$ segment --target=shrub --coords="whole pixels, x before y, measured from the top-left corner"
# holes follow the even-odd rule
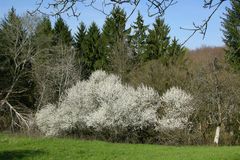
[[[183,128],[186,121],[185,115],[183,112],[190,109],[189,102],[192,98],[188,94],[181,90],[176,88],[171,89],[161,98],[158,93],[151,88],[142,85],[135,89],[132,87],[127,85],[123,85],[120,78],[112,74],[107,74],[103,71],[96,71],[90,76],[89,80],[79,82],[67,91],[65,97],[60,101],[58,106],[50,105],[46,106],[36,114],[36,122],[42,132],[48,136],[53,136],[71,134],[75,133],[80,134],[89,131],[94,136],[99,135],[107,139],[114,137],[122,137],[127,138],[137,136],[142,139],[144,138],[148,138],[149,134],[156,135],[155,133],[160,132],[162,128],[172,129],[178,127]],[[184,123],[178,122],[178,125],[174,124],[165,124],[164,120],[170,120],[175,117],[177,121],[184,120]],[[166,102],[166,113],[163,117],[162,121],[160,111],[164,110],[162,102]],[[184,109],[184,107],[189,107],[189,108]]]
[[[160,94],[161,94],[165,93],[167,89],[171,88],[173,86],[178,86],[182,88],[188,88],[189,86],[189,82],[191,79],[191,74],[189,71],[189,67],[188,62],[185,57],[181,59],[177,59],[180,61],[175,64],[164,65],[161,61],[160,59],[156,60],[152,60],[145,63],[140,66],[138,66],[131,70],[126,79],[126,82],[134,86],[138,86],[141,84],[143,84],[153,88]]]
[[[193,97],[189,94],[188,94],[184,91],[178,88],[174,87],[173,87],[165,92],[161,98],[161,99],[165,106],[165,114],[160,121],[161,127],[165,128],[166,129],[181,129],[185,127],[188,122],[188,118],[190,114],[191,115],[193,111],[193,106],[191,103],[193,99]]]
[[[36,116],[36,121],[37,125],[42,132],[46,135],[54,135],[56,132],[55,127],[54,129],[53,124],[55,124],[56,120],[56,116],[55,112],[56,108],[54,105],[50,104],[49,104],[45,106],[41,110],[37,112],[35,118]]]

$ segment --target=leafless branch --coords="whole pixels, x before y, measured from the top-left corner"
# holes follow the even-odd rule
[[[163,16],[168,8],[171,6],[175,5],[178,1],[174,0],[148,0],[148,4],[147,2],[148,8],[148,14],[150,17],[158,15],[159,16]]]
[[[101,3],[101,7],[96,7],[99,6],[97,0],[52,0],[51,2],[47,3],[46,4],[44,0],[37,0],[36,2],[36,6],[35,10],[31,11],[27,11],[32,15],[36,13],[40,13],[46,15],[54,16],[58,16],[66,12],[68,16],[73,16],[77,17],[80,15],[79,8],[80,6],[91,7],[102,13],[106,15],[110,14],[106,12],[105,8],[111,6],[109,7],[113,7],[117,5],[128,5],[132,6],[132,9],[129,14],[128,17],[130,17],[134,12],[138,6],[140,2],[145,2],[142,0],[102,0]],[[166,10],[171,6],[177,3],[177,0],[147,0],[148,14],[149,16],[153,16],[157,15],[159,16],[163,16]],[[47,9],[51,11],[47,13],[46,11],[42,11]]]
[[[181,27],[179,28],[187,31],[190,31],[191,33],[188,37],[182,44],[183,45],[198,32],[201,34],[202,34],[203,38],[204,39],[206,35],[208,27],[209,22],[212,18],[215,13],[216,13],[219,8],[223,3],[224,2],[228,0],[220,0],[216,3],[214,3],[214,0],[204,0],[204,6],[203,6],[204,8],[213,9],[213,10],[209,16],[208,15],[207,19],[203,20],[202,24],[198,25],[197,26],[194,22],[193,24],[193,28],[185,28]]]
[[[24,24],[28,28],[27,24],[18,23],[17,19],[15,23],[15,21],[9,24],[9,27],[4,30],[3,33],[8,39],[7,40],[9,44],[12,44],[12,47],[9,47],[5,54],[2,55],[5,56],[12,60],[11,71],[10,69],[11,75],[11,84],[4,90],[6,91],[1,91],[3,96],[0,97],[0,108],[8,108],[10,115],[9,115],[12,120],[12,129],[14,127],[13,126],[17,126],[21,128],[26,126],[29,130],[28,119],[28,113],[30,113],[30,110],[24,105],[20,102],[15,99],[13,101],[13,97],[17,94],[22,94],[28,90],[29,90],[27,87],[23,88],[19,88],[17,85],[25,75],[29,74],[30,72],[28,64],[32,62],[33,58],[38,52],[33,48],[32,41],[29,35],[21,31]]]
[[[18,123],[23,123],[27,128],[29,131],[29,124],[28,126],[27,116],[24,116],[24,113],[21,113],[15,109],[17,108],[13,106],[7,101],[5,101],[5,104],[9,107],[11,115],[12,120],[12,124],[14,124],[20,127],[22,127],[22,125]],[[14,120],[14,117],[18,118],[16,119],[18,120]]]
[[[140,2],[145,2],[142,0],[102,0],[101,2],[101,6],[100,8],[97,0],[53,0],[49,3],[46,4],[44,0],[37,0],[36,4],[37,6],[35,10],[28,13],[33,14],[38,12],[44,14],[48,14],[44,12],[43,11],[43,7],[50,10],[50,14],[49,12],[48,15],[55,16],[57,16],[67,12],[68,17],[69,16],[73,16],[78,17],[80,14],[79,10],[79,6],[91,7],[102,13],[107,16],[111,14],[104,9],[108,7],[113,7],[117,5],[128,5],[132,6],[132,10],[129,13],[127,19],[134,13],[138,6]],[[203,0],[203,8],[209,9],[213,9],[213,10],[209,16],[204,20],[203,20],[202,24],[196,25],[198,24],[193,23],[193,28],[188,28],[180,27],[181,29],[186,30],[191,32],[191,33],[188,37],[182,44],[183,45],[192,37],[198,32],[199,33],[203,35],[203,39],[205,38],[208,27],[209,22],[213,16],[219,8],[226,0]],[[148,0],[146,1],[148,16],[152,17],[155,16],[164,16],[165,13],[168,8],[174,5],[179,1],[177,0]]]

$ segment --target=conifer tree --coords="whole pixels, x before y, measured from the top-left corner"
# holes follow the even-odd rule
[[[41,22],[40,22],[36,28],[36,32],[37,36],[39,34],[51,35],[52,33],[51,21],[50,20],[48,17],[44,17]]]
[[[110,16],[106,18],[105,22],[103,26],[103,32],[102,34],[103,38],[107,43],[107,47],[110,48],[114,45],[117,39],[122,39],[125,35],[130,33],[130,30],[126,30],[126,23],[127,19],[126,18],[126,14],[123,9],[119,8],[121,7],[117,7],[113,9]]]
[[[12,47],[10,41],[11,41],[16,38],[14,34],[13,33],[17,33],[19,32],[21,36],[25,36],[22,23],[20,17],[16,15],[16,12],[14,8],[11,8],[11,9],[8,14],[6,18],[1,22],[1,37],[2,43],[0,44],[1,52],[3,53],[7,53],[10,48]],[[11,34],[7,35],[6,35],[9,31],[13,32]]]
[[[105,22],[103,26],[102,39],[103,52],[107,54],[107,61],[108,65],[107,70],[113,71],[119,69],[116,69],[117,65],[115,62],[119,63],[119,61],[126,61],[126,56],[127,57],[130,58],[130,54],[128,50],[129,46],[131,28],[127,29],[126,28],[126,23],[127,19],[126,14],[123,9],[119,8],[121,7],[115,7],[117,8],[113,8],[113,9],[110,16],[106,18]],[[119,46],[123,46],[124,50],[124,52],[122,49],[118,51]],[[124,56],[121,54],[125,54]],[[123,58],[121,57],[125,57],[125,58]]]
[[[90,26],[87,32],[87,34],[82,44],[83,53],[81,57],[82,70],[83,78],[88,78],[92,71],[103,68],[105,64],[105,57],[101,49],[100,44],[100,31],[96,23],[94,21]]]
[[[83,44],[84,40],[86,37],[87,32],[85,24],[82,22],[81,22],[78,28],[76,29],[78,29],[76,34],[75,35],[75,40],[74,45],[76,49],[76,53],[75,57],[76,63],[78,70],[81,70],[81,57],[82,57],[84,52],[83,48]]]
[[[172,64],[176,63],[177,60],[182,60],[186,52],[186,50],[182,45],[178,43],[178,39],[175,38],[177,37],[174,37],[171,42],[170,47],[169,45],[167,53],[164,57],[165,63],[172,63]]]
[[[159,18],[156,18],[155,22],[153,25],[153,29],[151,29],[149,30],[149,34],[147,38],[147,50],[144,55],[143,58],[146,62],[146,60],[157,59],[167,54],[168,48],[170,44],[170,35],[169,37],[170,28],[169,26],[165,24],[164,20]]]
[[[81,22],[79,26],[78,28],[77,26],[77,33],[75,35],[75,46],[78,51],[82,51],[82,44],[84,40],[85,36],[86,38],[86,33],[87,33],[85,24],[82,22]]]
[[[46,55],[47,57],[50,53],[50,48],[52,47],[53,37],[53,31],[51,26],[51,22],[49,18],[48,17],[44,17],[39,23],[36,28],[34,39],[35,45],[37,48],[43,50],[44,53],[41,53],[41,57],[45,56],[47,59]]]
[[[1,22],[0,33],[0,37],[1,43],[0,41],[1,64],[1,70],[2,72],[0,78],[1,90],[8,88],[11,84],[12,84],[14,75],[13,71],[15,67],[12,61],[13,56],[11,50],[13,47],[17,47],[21,44],[21,40],[25,37],[26,37],[26,33],[24,32],[20,17],[16,15],[16,12],[14,8],[11,8],[6,18]],[[16,41],[16,45],[12,43]],[[18,36],[20,37],[15,37]],[[15,40],[17,39],[18,41]],[[21,54],[20,52],[19,55]]]
[[[121,7],[117,7],[113,9],[110,16],[106,18],[105,22],[103,26],[102,37],[104,43],[107,49],[107,52],[110,52],[111,49],[114,45],[118,39],[122,39],[124,38],[128,41],[126,38],[129,38],[130,30],[131,32],[130,28],[128,29],[126,29],[126,23],[127,19],[126,18],[126,14],[123,9],[119,8]]]
[[[55,45],[59,44],[63,44],[71,46],[70,45],[72,44],[72,40],[71,31],[70,32],[69,28],[62,18],[60,18],[62,17],[58,18],[56,22],[53,30],[54,36],[54,43]]]
[[[6,89],[11,85],[12,81],[12,76],[11,71],[13,66],[11,65],[12,61],[11,56],[8,56],[9,50],[12,46],[13,47],[10,42],[14,37],[14,35],[12,34],[7,35],[7,34],[9,30],[13,33],[17,31],[10,25],[14,26],[18,24],[20,25],[20,18],[16,15],[15,10],[16,9],[12,8],[11,9],[8,13],[7,17],[3,20],[1,21],[0,32],[0,68],[1,66],[0,72],[1,76],[0,77],[0,90],[2,90]]]
[[[231,1],[231,8],[227,8],[226,11],[225,18],[223,18],[223,24],[222,22],[224,38],[223,39],[227,47],[226,52],[226,58],[230,64],[232,64],[235,69],[239,70],[240,68],[240,25],[240,1],[232,0]]]
[[[133,35],[131,37],[131,46],[133,49],[133,54],[136,60],[138,61],[142,61],[143,57],[144,52],[145,54],[146,48],[146,40],[147,34],[146,32],[148,28],[148,25],[144,25],[144,23],[143,16],[138,11],[138,15],[136,20],[132,26],[133,30]]]

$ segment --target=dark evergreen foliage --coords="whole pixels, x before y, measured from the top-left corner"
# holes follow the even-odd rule
[[[82,70],[81,65],[81,58],[83,55],[84,54],[83,43],[86,37],[87,31],[85,24],[82,22],[81,22],[78,28],[76,29],[78,29],[76,34],[75,35],[75,40],[74,45],[76,49],[76,53],[75,57],[77,69],[80,71]]]
[[[111,48],[115,43],[117,39],[121,39],[123,38],[125,34],[129,34],[130,33],[130,29],[126,30],[126,23],[127,19],[126,18],[126,14],[123,9],[119,8],[121,7],[117,7],[113,9],[110,16],[106,18],[105,22],[103,26],[103,31],[102,35],[103,39],[107,42],[107,48]]]
[[[39,23],[36,28],[35,35],[33,39],[34,39],[34,43],[35,47],[37,47],[38,50],[42,50],[41,51],[40,55],[38,55],[38,58],[47,58],[52,54],[50,50],[51,46],[52,48],[53,38],[53,30],[52,28],[50,19],[48,17],[44,17]]]
[[[24,42],[29,38],[26,31],[24,30],[22,22],[20,17],[16,13],[15,9],[13,7],[9,12],[6,18],[1,22],[0,29],[0,76],[0,92],[1,90],[0,100],[5,97],[7,93],[11,93],[8,100],[12,105],[25,106],[30,107],[28,108],[33,108],[34,106],[35,99],[33,94],[35,85],[33,79],[31,72],[32,70],[32,64],[31,60],[25,57],[29,44]]]
[[[131,46],[133,50],[133,56],[134,54],[135,61],[143,61],[143,56],[146,51],[146,45],[147,31],[149,26],[144,24],[143,16],[138,11],[138,15],[136,20],[132,26],[133,30],[133,35],[131,37]]]
[[[167,54],[167,51],[170,44],[170,35],[169,37],[170,28],[169,26],[165,24],[164,20],[159,18],[156,18],[155,22],[153,25],[153,29],[151,29],[149,30],[149,34],[147,38],[147,50],[144,55],[143,58],[145,61],[148,60],[157,59]]]
[[[103,69],[105,62],[106,57],[105,56],[101,49],[100,36],[100,31],[96,23],[94,21],[90,26],[87,32],[87,34],[83,41],[81,46],[82,46],[83,51],[82,53],[82,57],[80,57],[81,62],[82,66],[82,74],[83,78],[88,78],[88,77],[92,72],[93,71],[99,69]]]
[[[126,30],[126,25],[127,19],[126,14],[123,9],[119,8],[121,7],[115,7],[117,8],[113,8],[113,9],[110,16],[106,18],[104,25],[103,24],[102,38],[101,40],[103,48],[103,51],[106,55],[107,59],[107,66],[106,70],[110,71],[119,70],[115,67],[121,67],[123,66],[118,66],[119,63],[123,64],[122,61],[128,61],[129,57],[131,57],[131,54],[128,49],[130,45],[130,36],[131,28],[127,29]],[[121,46],[122,46],[121,50],[119,50],[120,45]]]
[[[223,19],[223,24],[222,22],[224,38],[223,39],[227,47],[226,52],[226,58],[230,64],[232,64],[235,69],[239,70],[240,68],[240,1],[232,0],[231,1],[231,8],[226,8],[226,11],[225,16]]]
[[[59,44],[72,45],[73,40],[71,34],[71,30],[70,32],[69,28],[62,18],[60,18],[62,17],[58,18],[56,22],[53,30],[54,36],[54,43],[55,45]]]

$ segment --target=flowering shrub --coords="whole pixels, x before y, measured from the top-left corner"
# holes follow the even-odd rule
[[[36,113],[35,118],[36,116],[36,121],[37,125],[42,132],[47,135],[54,135],[56,134],[56,130],[55,130],[56,128],[52,126],[56,123],[57,119],[56,121],[56,111],[55,113],[56,107],[54,105],[50,104],[49,104],[45,106],[41,110]]]
[[[157,92],[150,88],[143,85],[135,89],[132,87],[122,84],[120,78],[112,74],[108,74],[103,71],[95,71],[88,80],[79,82],[74,86],[68,90],[67,89],[66,95],[59,104],[58,107],[51,105],[46,106],[36,114],[36,121],[39,128],[44,134],[54,136],[69,133],[73,130],[80,132],[84,130],[90,130],[97,133],[105,132],[106,131],[121,134],[129,128],[131,132],[140,131],[149,128],[153,131],[157,132],[162,128],[168,128],[183,127],[185,123],[179,122],[183,120],[183,122],[187,121],[185,111],[190,111],[191,109],[189,102],[192,98],[187,93],[179,89],[175,88],[168,90],[161,98]],[[158,111],[163,107],[162,102],[166,104],[164,109],[165,115],[160,115]]]
[[[188,120],[189,115],[191,115],[193,111],[193,106],[191,103],[193,98],[192,96],[181,89],[174,87],[170,88],[172,89],[167,90],[167,92],[162,95],[161,100],[163,102],[164,106],[164,110],[165,114],[159,122],[161,127],[162,128],[169,129],[173,129],[180,128],[180,129],[184,128]]]

